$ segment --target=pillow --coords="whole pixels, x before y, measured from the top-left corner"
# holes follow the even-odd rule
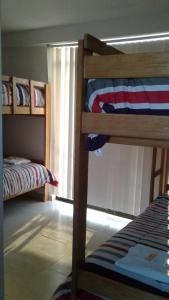
[[[30,163],[32,161],[30,160],[25,158],[12,156],[8,156],[10,157],[4,158],[4,162],[10,164],[17,165]]]

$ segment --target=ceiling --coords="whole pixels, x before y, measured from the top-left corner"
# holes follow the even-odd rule
[[[129,18],[134,15],[137,15],[141,17],[145,14],[151,14],[154,18],[154,23],[159,16],[161,19],[168,18],[169,10],[169,0],[2,0],[2,30],[5,32],[9,32],[43,28],[55,26],[62,26],[71,24],[88,23],[86,22],[106,20],[109,19],[120,18],[128,16]]]

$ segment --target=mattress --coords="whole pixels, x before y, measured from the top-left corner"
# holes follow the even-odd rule
[[[169,223],[168,217],[169,217],[169,197],[159,197],[154,200],[150,207],[147,208],[144,213],[143,213],[137,217],[124,228],[104,243],[90,255],[86,258],[85,267],[86,270],[103,276],[109,278],[120,281],[139,288],[161,295],[169,297],[169,284],[164,284],[155,280],[127,271],[127,272],[116,266],[116,262],[127,255],[129,249],[139,244],[147,246],[157,250],[157,249],[168,253],[169,249],[168,236],[169,238],[169,231],[168,227]],[[53,296],[52,300],[65,300],[70,299],[71,276],[69,276],[65,282],[60,286],[58,287]],[[96,299],[95,296],[83,291],[79,291],[79,299]],[[100,296],[97,295],[97,299],[102,297]]]
[[[162,78],[139,78],[117,79],[92,79],[88,80],[87,91],[87,96],[86,109],[88,112],[103,113],[128,114],[151,115],[169,115],[169,78],[166,77]],[[87,149],[92,151],[97,149],[104,145],[105,142],[108,141],[109,137],[93,135],[89,135],[86,145]]]
[[[47,168],[40,164],[35,163],[31,163],[18,165],[13,165],[4,163],[3,172],[3,195],[4,199],[9,198],[18,194],[24,193],[32,189],[34,189],[42,186],[47,183],[50,183],[56,186],[57,186],[57,182],[55,176],[52,175],[52,174]]]

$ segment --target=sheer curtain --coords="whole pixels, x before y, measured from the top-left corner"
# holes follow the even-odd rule
[[[106,144],[102,150],[102,154],[99,158],[93,153],[89,153],[89,174],[88,197],[88,203],[96,206],[113,210],[118,210],[137,215],[141,211],[147,206],[149,198],[149,189],[152,148],[109,144]],[[59,185],[57,195],[60,197],[71,199],[73,198],[73,154],[74,132],[75,81],[76,55],[77,51],[75,47],[61,47],[59,48],[49,48],[49,77],[52,88],[52,111],[51,156],[51,168],[58,175]],[[116,43],[113,46],[126,53],[161,51],[169,50],[169,41],[163,41],[143,42],[139,41],[133,42],[130,41],[126,43]]]
[[[50,192],[58,194],[57,196],[64,198],[72,199],[73,187],[73,163],[74,131],[74,119],[75,97],[75,80],[76,58],[76,47],[53,47],[48,49],[48,67],[49,81],[51,84],[51,154],[51,169],[57,176],[59,183],[57,191],[53,190]]]

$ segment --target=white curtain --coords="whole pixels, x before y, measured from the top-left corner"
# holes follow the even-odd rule
[[[88,197],[88,203],[97,206],[113,210],[119,210],[128,213],[137,215],[141,211],[147,206],[149,198],[149,190],[152,148],[120,145],[107,144],[103,147],[102,156],[98,157],[92,152],[89,156],[89,174]],[[50,79],[52,86],[52,127],[51,166],[57,175],[59,180],[59,187],[56,195],[64,198],[73,199],[73,154],[74,132],[74,109],[75,75],[76,53],[76,48],[70,47],[62,47],[58,48],[49,48],[49,69]],[[133,43],[119,44],[113,45],[125,53],[147,52],[158,51],[164,51],[169,49],[169,45],[168,41],[148,42],[137,42]]]
[[[59,183],[57,191],[51,191],[57,194],[57,196],[64,198],[72,199],[73,187],[73,163],[74,131],[74,118],[75,96],[75,80],[76,58],[76,47],[53,47],[48,49],[48,65],[49,81],[51,84],[51,169],[57,176]]]

